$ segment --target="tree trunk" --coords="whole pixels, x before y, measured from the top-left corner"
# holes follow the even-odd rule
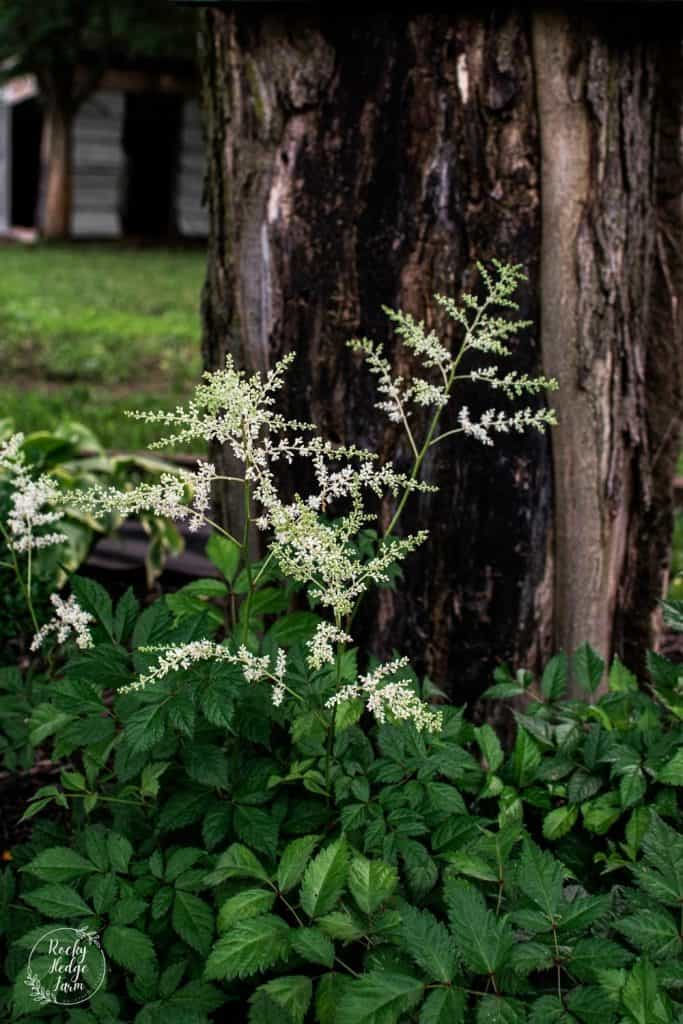
[[[559,424],[553,435],[555,498],[555,646],[571,651],[584,639],[609,657],[616,650],[638,669],[653,638],[652,616],[665,587],[672,527],[672,481],[680,434],[680,323],[676,325],[676,293],[680,297],[681,190],[680,149],[664,138],[662,118],[673,118],[671,79],[662,72],[666,33],[662,22],[648,38],[639,15],[621,13],[616,31],[610,14],[584,18],[546,11],[533,18],[533,47],[540,121],[543,224],[540,285],[542,349],[545,369],[562,383],[556,402]],[[669,276],[662,266],[662,250],[669,231]],[[666,147],[672,164],[661,181]],[[680,140],[680,91],[677,135]]]
[[[73,117],[71,106],[67,103],[58,103],[54,97],[45,107],[43,126],[42,152],[41,152],[43,192],[41,224],[41,232],[43,237],[50,240],[69,238],[71,227],[72,195],[72,139]]]
[[[656,133],[654,48],[634,39],[612,56],[608,44],[593,40],[583,78],[570,63],[577,46],[574,26],[552,16],[539,16],[532,25],[521,12],[356,15],[352,18],[244,6],[204,13],[201,56],[209,154],[210,257],[204,296],[204,348],[207,367],[219,366],[228,350],[247,368],[263,368],[292,348],[299,354],[286,400],[289,414],[312,418],[330,438],[392,454],[398,438],[374,412],[371,385],[343,343],[357,333],[388,340],[380,305],[399,306],[448,332],[437,316],[431,294],[476,289],[475,260],[494,257],[523,264],[529,279],[520,291],[521,315],[543,325],[543,362],[560,371],[562,426],[554,447],[539,434],[502,438],[493,450],[459,438],[437,449],[427,471],[440,493],[413,499],[402,528],[430,526],[430,542],[406,567],[406,586],[399,595],[384,590],[366,617],[365,632],[380,655],[397,646],[459,699],[473,699],[501,659],[534,666],[558,643],[594,640],[607,654],[633,621],[650,623],[656,594],[661,590],[670,453],[677,442],[678,389],[671,386],[664,402],[671,434],[653,447],[656,431],[648,418],[652,384],[644,379],[643,337],[654,329],[647,289],[655,287],[655,158],[649,142]],[[533,373],[542,363],[538,329],[521,334],[509,367]],[[657,562],[644,593],[629,581],[656,548]],[[460,396],[475,413],[490,404],[487,394],[472,388]],[[561,76],[579,95],[563,109]],[[222,495],[224,518],[238,517],[228,492]],[[642,552],[645,515],[657,528]],[[553,530],[553,466],[558,489]],[[674,345],[657,334],[662,356]],[[580,516],[564,507],[580,500]],[[410,455],[399,446],[399,465]],[[581,573],[567,555],[573,548]]]

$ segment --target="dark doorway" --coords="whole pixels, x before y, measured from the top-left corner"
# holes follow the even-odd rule
[[[32,228],[36,226],[40,175],[40,160],[42,121],[42,112],[37,99],[28,99],[15,105],[12,109],[12,120],[11,137],[12,141],[11,192],[11,226]]]
[[[122,140],[125,159],[125,174],[122,194],[121,225],[124,235],[151,238],[168,238],[177,234],[177,219],[175,206],[177,173],[179,161],[182,118],[182,96],[145,93],[128,93],[126,97]]]

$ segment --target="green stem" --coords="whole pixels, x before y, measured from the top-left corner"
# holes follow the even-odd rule
[[[30,591],[31,571],[31,550],[30,545],[28,551],[28,585],[24,580],[19,565],[15,550],[13,549],[11,538],[5,529],[2,523],[0,523],[0,531],[8,549],[12,562],[12,566],[16,577],[25,599],[36,634],[39,630],[39,627],[32,602]]]
[[[254,587],[254,582],[252,576],[249,546],[250,535],[251,489],[250,481],[245,480],[244,493],[244,528],[242,550],[248,582],[248,592],[245,605],[245,611],[242,638],[242,643],[246,646],[248,641],[250,616]]]

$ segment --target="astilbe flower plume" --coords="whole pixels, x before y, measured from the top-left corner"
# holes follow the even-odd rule
[[[83,650],[93,646],[93,641],[90,630],[90,623],[95,621],[92,615],[80,607],[75,596],[71,595],[67,600],[63,600],[58,594],[51,594],[50,600],[55,610],[54,617],[42,626],[33,639],[31,646],[32,651],[38,650],[50,634],[56,634],[57,643],[64,643],[73,634],[76,645]]]
[[[22,449],[24,434],[16,433],[6,442],[0,446],[0,471],[8,477],[11,486],[10,507],[7,519],[8,533],[7,543],[15,552],[23,553],[60,544],[68,539],[65,534],[57,532],[45,532],[43,528],[61,522],[62,516],[54,507],[59,498],[59,491],[54,481],[46,473],[33,478]]]

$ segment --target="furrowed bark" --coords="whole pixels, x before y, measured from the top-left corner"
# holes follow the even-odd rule
[[[676,286],[667,287],[658,263],[663,229],[658,210],[659,107],[670,85],[660,71],[661,44],[642,30],[642,19],[622,13],[617,21],[599,15],[587,18],[546,10],[533,18],[533,43],[540,126],[543,235],[541,254],[541,325],[545,371],[558,377],[562,386],[555,402],[560,423],[553,433],[555,497],[555,646],[570,651],[586,640],[609,658],[615,651],[640,668],[645,648],[653,642],[652,615],[665,584],[671,531],[671,484],[680,428],[680,339],[671,322],[671,295]],[[668,205],[669,221],[674,215],[675,202]]]
[[[368,445],[388,456],[398,437],[373,408],[372,382],[343,343],[359,332],[386,341],[400,371],[410,373],[410,366],[391,341],[380,305],[399,306],[449,331],[436,314],[433,292],[452,294],[479,286],[473,263],[493,257],[525,264],[530,279],[520,291],[521,315],[535,321],[540,230],[535,106],[527,25],[523,16],[363,15],[352,18],[243,10],[205,14],[201,57],[209,150],[210,257],[204,299],[204,347],[208,367],[220,365],[227,350],[249,369],[263,368],[294,347],[299,353],[285,400],[290,414],[312,418],[332,440]],[[441,487],[438,495],[411,499],[402,529],[428,525],[432,532],[425,549],[411,558],[401,595],[386,591],[367,605],[363,628],[379,655],[398,645],[459,699],[474,696],[498,659],[533,661],[548,648],[550,605],[549,570],[550,459],[547,438],[506,438],[493,451],[459,439],[433,451],[426,474]],[[538,367],[537,332],[530,329],[516,342],[511,367],[532,371]],[[492,404],[490,394],[471,388],[462,396],[475,414]],[[239,513],[224,493],[222,514],[235,525]],[[409,454],[401,442],[398,462],[407,466]]]
[[[243,5],[205,12],[201,43],[209,160],[210,255],[203,303],[205,360],[209,369],[221,365],[228,350],[248,369],[262,369],[293,348],[299,355],[284,402],[291,416],[313,419],[331,439],[371,447],[408,465],[407,447],[375,411],[371,381],[343,343],[357,333],[386,341],[397,371],[409,376],[412,365],[392,342],[379,307],[401,306],[447,334],[431,295],[477,289],[476,260],[493,257],[525,265],[529,279],[519,294],[522,316],[537,323],[516,342],[510,368],[558,375],[562,390],[551,398],[561,419],[551,441],[539,435],[501,438],[493,450],[459,438],[435,450],[425,469],[440,493],[411,499],[402,529],[431,528],[430,542],[406,565],[406,586],[367,603],[360,631],[380,656],[397,646],[459,700],[475,698],[500,659],[533,667],[555,647],[571,651],[586,639],[607,656],[618,651],[636,668],[654,634],[656,605],[665,585],[671,522],[671,477],[678,443],[680,406],[681,187],[680,160],[680,27],[654,11],[647,30],[631,15],[537,13],[481,8],[468,12],[336,16],[318,11]],[[476,414],[496,402],[489,393],[469,386],[459,397]],[[240,513],[227,490],[221,496],[223,517],[237,529]]]

